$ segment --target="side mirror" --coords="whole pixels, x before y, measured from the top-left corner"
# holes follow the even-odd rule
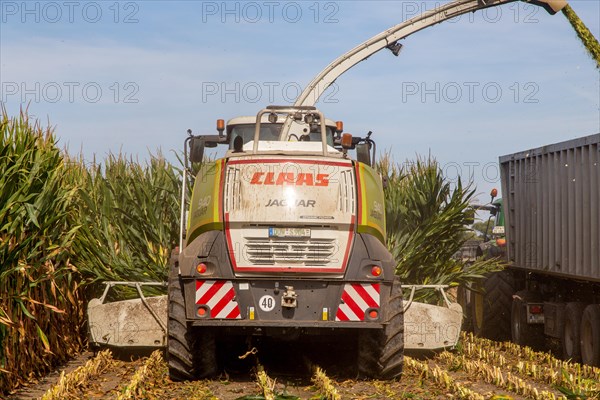
[[[197,138],[192,138],[190,142],[190,161],[193,163],[201,163],[203,160],[205,143],[203,139]]]
[[[366,164],[370,166],[371,166],[371,159],[370,148],[369,143],[360,143],[356,145],[357,159],[358,161]]]
[[[498,190],[495,188],[493,188],[490,193],[491,198],[490,203],[492,203],[498,194]]]

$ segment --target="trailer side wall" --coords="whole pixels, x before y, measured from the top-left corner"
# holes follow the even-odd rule
[[[500,157],[502,188],[504,202],[508,258],[513,267],[570,278],[600,282],[600,134],[585,137]]]

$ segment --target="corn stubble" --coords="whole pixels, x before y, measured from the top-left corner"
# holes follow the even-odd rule
[[[84,365],[66,374],[62,372],[57,383],[50,388],[41,398],[41,400],[53,400],[76,399],[78,396],[78,388],[84,387],[93,379],[104,373],[114,365],[114,361],[109,350],[104,350],[91,359]]]

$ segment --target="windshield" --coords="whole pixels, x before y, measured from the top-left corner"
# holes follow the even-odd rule
[[[230,134],[229,141],[229,148],[233,150],[233,144],[236,137],[241,136],[245,144],[253,140],[255,133],[255,124],[242,124],[234,126]],[[276,124],[268,123],[261,123],[259,141],[279,141],[280,132],[282,127],[281,123]],[[291,134],[291,140],[298,141],[302,141],[321,142],[321,132],[319,131],[301,134]],[[333,147],[333,129],[327,126],[326,130],[327,144]]]

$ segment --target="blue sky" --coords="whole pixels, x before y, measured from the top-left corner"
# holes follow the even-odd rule
[[[261,1],[254,2],[192,1],[55,1],[1,1],[0,6],[0,100],[12,115],[28,103],[29,113],[54,126],[61,145],[88,158],[121,151],[143,158],[160,148],[172,160],[171,150],[180,150],[187,128],[197,133],[214,133],[215,119],[254,114],[266,105],[291,103],[300,89],[336,57],[370,37],[440,3],[429,1]],[[473,179],[482,194],[499,185],[497,162],[499,155],[600,132],[600,75],[562,13],[551,16],[540,8],[519,2],[476,13],[420,31],[403,41],[404,47],[399,58],[384,50],[347,72],[317,105],[329,118],[344,121],[346,131],[359,135],[372,130],[379,149],[390,151],[397,161],[430,154],[438,159],[450,179]],[[600,34],[600,1],[576,0],[569,2],[597,38]]]

